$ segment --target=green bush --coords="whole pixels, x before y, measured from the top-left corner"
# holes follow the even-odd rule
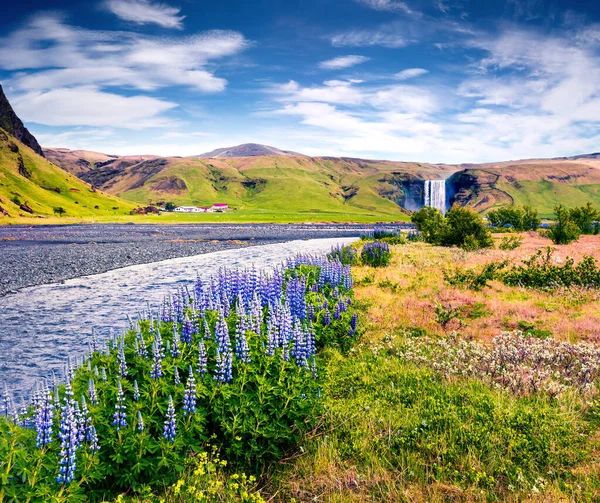
[[[537,211],[529,206],[517,207],[519,206],[503,206],[498,209],[492,210],[486,215],[489,221],[492,226],[501,228],[510,227],[517,231],[536,230],[541,224]]]
[[[500,250],[514,250],[520,247],[523,242],[523,238],[519,236],[507,236],[503,237],[499,246]]]
[[[374,242],[369,242],[364,245],[361,254],[361,262],[365,265],[373,267],[384,267],[390,264],[391,254],[388,244],[380,241],[376,241]]]
[[[561,205],[555,207],[556,222],[554,224],[548,231],[548,235],[554,244],[568,244],[578,240],[581,234],[581,230],[577,224],[572,219],[571,212],[567,208]]]
[[[490,230],[485,224],[481,216],[471,209],[454,205],[444,217],[439,210],[429,207],[425,207],[413,214],[411,220],[417,227],[426,242],[433,244],[445,246],[458,246],[469,251],[493,247],[493,241]]]
[[[488,282],[498,278],[498,273],[507,265],[506,261],[498,263],[492,262],[485,264],[479,272],[473,269],[457,269],[453,272],[447,271],[443,271],[443,276],[446,282],[454,286],[466,287],[475,291],[479,291],[488,286]]]

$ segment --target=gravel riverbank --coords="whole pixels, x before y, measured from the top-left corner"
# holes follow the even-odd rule
[[[339,225],[216,225],[212,224],[168,225],[129,225],[108,224],[102,225],[40,226],[36,227],[22,226],[0,227],[0,297],[25,287],[58,282],[73,278],[95,274],[131,265],[149,263],[179,257],[184,257],[229,249],[301,239],[357,236],[374,226],[349,224]]]

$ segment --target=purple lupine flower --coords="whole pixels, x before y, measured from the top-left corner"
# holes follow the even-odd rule
[[[97,365],[95,365],[94,368],[94,375],[96,379],[99,378],[99,371]],[[56,383],[55,384],[56,386]]]
[[[301,326],[299,322],[294,322],[293,334],[292,339],[293,343],[291,355],[295,359],[296,363],[299,367],[308,367],[307,356],[308,358],[306,343],[303,331]]]
[[[118,358],[119,368],[119,376],[122,378],[126,377],[128,374],[127,366],[126,361],[124,350],[124,342],[122,339],[119,344]]]
[[[166,416],[164,424],[163,433],[164,438],[172,442],[176,441],[175,440],[176,434],[176,419],[175,410],[172,397],[173,396],[169,395],[169,402]]]
[[[99,450],[99,445],[97,433],[95,426],[91,423],[88,433],[86,437],[90,444],[90,450],[95,453]]]
[[[206,374],[207,370],[207,364],[208,360],[205,345],[203,340],[199,340],[198,368],[198,372],[202,377]]]
[[[230,351],[225,351],[221,352],[218,347],[216,350],[216,367],[214,376],[215,380],[221,383],[229,383],[232,379],[232,356]]]
[[[95,330],[92,326],[91,340],[90,345],[91,352],[93,353],[97,351],[98,351],[98,344],[96,336]]]
[[[315,319],[315,310],[314,305],[310,304],[307,307],[307,319],[311,321],[314,321]]]
[[[184,343],[191,343],[193,335],[196,333],[195,327],[186,314],[182,325],[181,336],[181,341]]]
[[[77,421],[74,414],[74,409],[72,401],[66,398],[61,410],[59,434],[61,445],[59,464],[59,472],[56,481],[60,484],[68,484],[74,480],[76,465],[76,453],[78,446],[78,434]]]
[[[153,344],[153,363],[150,374],[150,378],[157,379],[162,377],[162,360],[163,356],[162,347],[158,344],[158,340],[156,338]]]
[[[340,320],[341,316],[341,313],[340,302],[338,302],[335,307],[334,310],[333,318],[336,320]]]
[[[248,344],[246,337],[247,323],[246,316],[243,305],[241,295],[239,295],[236,309],[237,315],[235,353],[238,358],[245,363],[250,363],[250,356]]]
[[[330,325],[331,321],[331,315],[329,310],[327,309],[326,308],[324,313],[323,320],[323,325],[326,326]]]
[[[35,429],[37,433],[36,442],[37,447],[40,448],[48,444],[52,441],[53,417],[53,408],[50,399],[50,391],[45,386],[41,396],[41,399],[35,414]]]
[[[177,358],[181,355],[180,344],[180,336],[178,332],[177,327],[178,326],[174,325],[173,330],[173,343],[171,349],[171,354],[173,358]]]
[[[184,404],[183,406],[184,416],[194,413],[196,410],[196,382],[193,374],[193,370],[191,366],[189,368],[189,374],[187,383],[184,395]]]
[[[90,429],[92,425],[91,419],[85,396],[81,396],[81,405],[79,417],[78,434],[78,441],[80,445],[86,440],[89,440],[90,433]]]
[[[357,327],[357,322],[358,316],[356,312],[354,312],[351,319],[350,323],[350,327],[349,336],[351,337],[355,335]]]
[[[134,388],[133,395],[134,401],[138,402],[140,398],[140,394],[138,385],[137,380],[134,380]]]
[[[307,354],[307,358],[310,358],[314,356],[316,352],[316,337],[313,325],[310,322],[309,326],[304,328],[304,333],[306,344]]]
[[[147,359],[148,355],[147,347],[142,333],[141,332],[137,332],[137,354],[141,357],[145,359]]]
[[[88,382],[88,394],[90,398],[90,402],[92,402],[92,405],[96,405],[98,402],[98,394],[96,391],[96,384],[92,378]]]
[[[102,369],[101,376],[102,374],[102,379],[105,383],[107,381],[107,377],[105,368],[103,366],[102,368],[101,371]]]
[[[203,311],[202,315],[204,330],[204,337],[206,340],[210,340],[212,336],[211,333],[206,317],[204,312]]]
[[[181,384],[181,381],[178,368],[176,365],[174,368],[174,381],[175,385],[177,385]]]
[[[273,356],[278,346],[278,340],[277,331],[273,320],[273,316],[269,316],[267,323],[267,337],[268,339],[266,353],[269,356]]]
[[[137,416],[137,428],[140,433],[142,433],[144,430],[144,425],[143,418],[141,412],[142,411],[138,411]]]
[[[311,366],[311,370],[312,376],[315,380],[318,377],[316,361],[316,359],[314,356],[312,359]],[[319,389],[318,397],[320,398],[320,391]]]
[[[117,400],[115,407],[115,411],[113,417],[113,426],[116,426],[116,430],[117,432],[123,427],[127,426],[126,415],[126,411],[125,400],[123,391],[120,380],[118,381]]]

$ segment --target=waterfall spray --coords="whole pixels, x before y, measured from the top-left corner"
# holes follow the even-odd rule
[[[430,206],[439,210],[445,215],[446,209],[446,180],[426,180],[424,188],[425,189],[424,198],[424,206]]]

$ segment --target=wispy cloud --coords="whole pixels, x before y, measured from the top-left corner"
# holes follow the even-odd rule
[[[364,56],[356,55],[349,55],[345,56],[342,56],[321,62],[319,65],[320,68],[328,70],[336,70],[348,68],[356,65],[361,64],[369,60],[369,58]]]
[[[72,89],[58,89],[45,92],[33,92],[18,96],[13,101],[14,108],[19,115],[26,117],[28,121],[52,126],[73,126],[116,127],[134,129],[149,127],[163,127],[174,122],[160,117],[160,114],[176,107],[176,103],[150,97],[140,96],[125,97],[115,94],[103,92],[95,88],[74,88]]]
[[[428,73],[428,70],[421,68],[410,68],[401,71],[395,74],[394,77],[399,80],[406,80],[414,78]]]
[[[185,16],[180,15],[180,9],[172,6],[148,0],[107,0],[105,3],[106,8],[123,20],[135,23],[140,25],[151,24],[155,24],[165,28],[182,29]]]
[[[357,47],[378,46],[390,48],[400,48],[406,46],[409,42],[401,31],[392,25],[386,25],[372,30],[352,30],[335,34],[330,39],[333,46],[338,47]]]
[[[413,14],[417,13],[406,3],[398,0],[355,0],[360,4],[364,5],[375,10],[382,11],[400,11],[404,12],[408,14]]]

